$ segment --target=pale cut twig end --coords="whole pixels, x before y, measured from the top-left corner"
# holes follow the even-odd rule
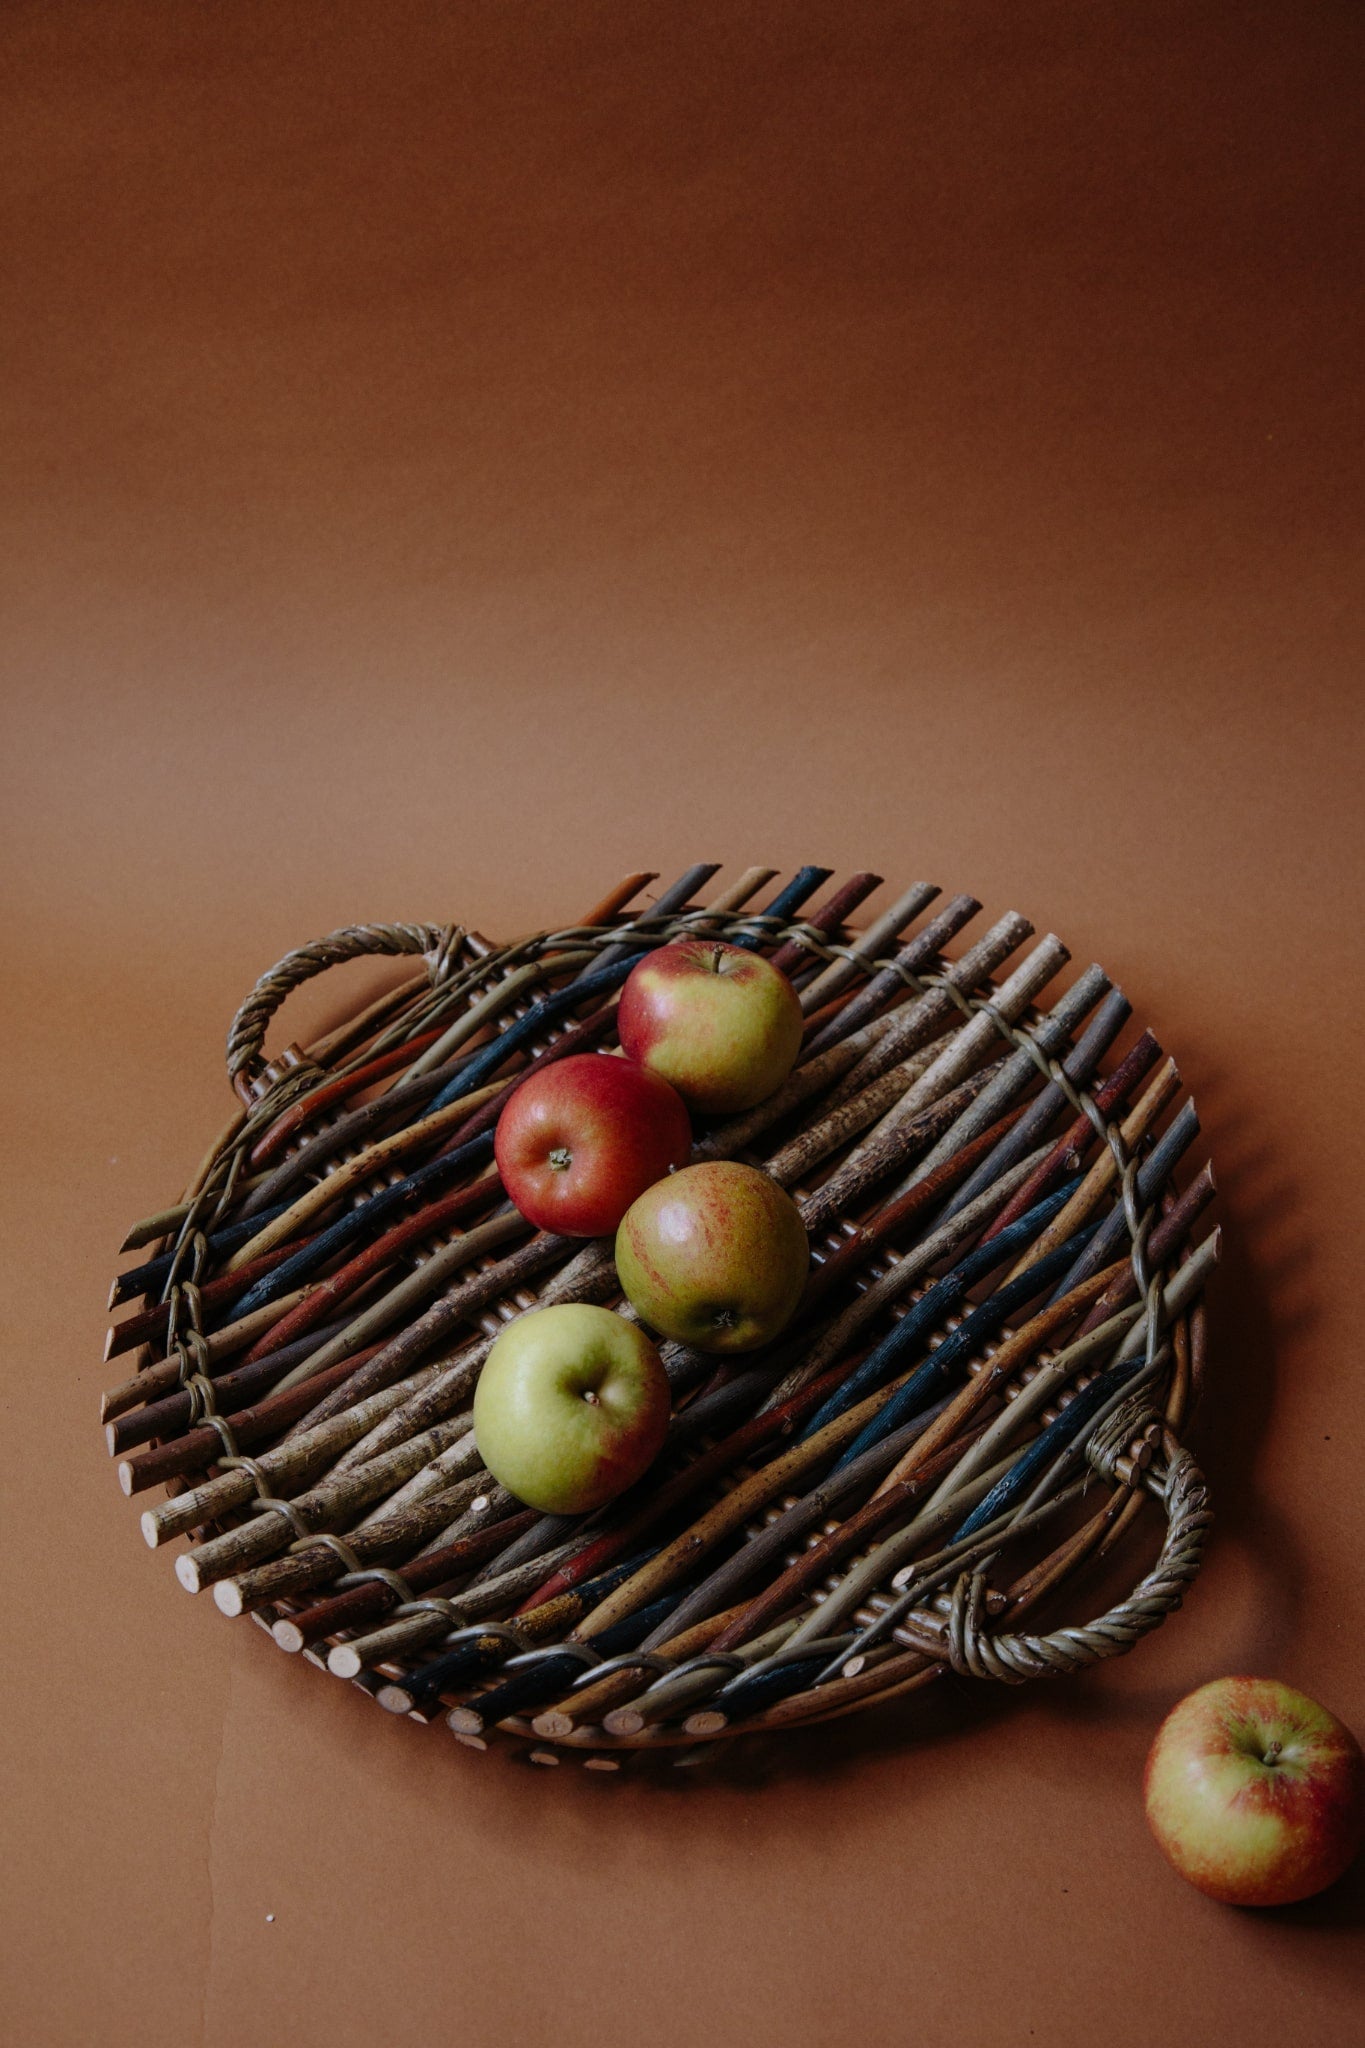
[[[605,1718],[603,1725],[607,1733],[621,1736],[638,1734],[644,1726],[644,1718],[636,1709],[622,1708],[611,1711]]]

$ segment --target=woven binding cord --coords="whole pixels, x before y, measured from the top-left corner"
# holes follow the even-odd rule
[[[408,1582],[395,1569],[379,1566],[358,1568],[348,1573],[336,1583],[336,1591],[349,1590],[367,1583],[378,1583],[387,1587],[400,1605],[413,1602],[415,1596]]]
[[[507,1670],[533,1670],[541,1663],[549,1659],[566,1655],[576,1657],[581,1664],[593,1671],[594,1678],[599,1674],[601,1660],[599,1655],[587,1642],[565,1641],[535,1646],[509,1658],[503,1668]]]
[[[674,1669],[672,1661],[660,1653],[635,1650],[622,1652],[608,1659],[602,1659],[574,1680],[571,1691],[579,1691],[621,1671],[649,1671],[660,1677],[667,1675]]]
[[[234,1082],[250,1082],[248,1116],[211,1167],[181,1226],[163,1296],[169,1303],[167,1355],[179,1354],[181,1384],[190,1396],[191,1420],[214,1428],[223,1447],[222,1468],[247,1471],[255,1490],[250,1511],[279,1514],[294,1530],[293,1550],[314,1543],[330,1548],[346,1569],[341,1588],[379,1580],[398,1596],[397,1616],[430,1611],[459,1624],[458,1604],[437,1595],[417,1600],[399,1572],[363,1567],[341,1537],[307,1530],[292,1504],[274,1495],[258,1463],[240,1452],[228,1421],[216,1412],[202,1322],[200,1279],[207,1257],[207,1233],[228,1207],[255,1135],[288,1104],[319,1085],[322,1072],[306,1059],[266,1064],[260,1056],[268,1023],[293,988],[332,965],[369,954],[421,955],[427,963],[435,1006],[469,998],[518,963],[542,958],[552,972],[554,952],[575,946],[606,948],[634,936],[658,944],[670,933],[717,922],[703,910],[669,917],[643,916],[619,926],[565,928],[483,956],[474,971],[455,972],[467,934],[455,925],[375,925],[346,927],[287,956],[265,975],[234,1018],[228,1041],[228,1066]],[[1204,1484],[1189,1454],[1172,1442],[1160,1477],[1145,1468],[1158,1418],[1119,1395],[1092,1427],[1085,1451],[1095,1469],[1123,1484],[1143,1483],[1167,1507],[1168,1531],[1161,1558],[1131,1595],[1094,1624],[1045,1636],[991,1635],[983,1628],[987,1591],[983,1567],[959,1575],[943,1630],[948,1660],[960,1672],[1014,1682],[1121,1653],[1174,1608],[1198,1568],[1208,1514]],[[1024,1051],[1077,1115],[1084,1115],[1113,1158],[1144,1326],[1146,1356],[1139,1379],[1151,1380],[1157,1367],[1162,1327],[1162,1274],[1149,1269],[1146,1247],[1157,1205],[1138,1206],[1136,1158],[1086,1089],[1078,1088],[1025,1022],[1011,1023],[987,995],[964,992],[943,972],[918,973],[895,960],[875,960],[801,922],[787,924],[760,913],[726,920],[722,931],[796,945],[818,960],[850,962],[862,973],[891,971],[915,994],[941,990],[968,1021],[984,1013],[1008,1046]],[[743,1661],[702,1655],[676,1667],[653,1652],[591,1662],[577,1683],[582,1686],[627,1665],[659,1672],[657,1681],[692,1670],[745,1671]],[[524,1638],[504,1624],[477,1624],[473,1633],[503,1634],[524,1652]],[[384,1042],[402,1039],[397,1026]]]
[[[511,1624],[493,1621],[463,1625],[442,1641],[441,1650],[446,1651],[464,1642],[489,1637],[506,1641],[518,1654],[529,1648],[525,1635]],[[410,1608],[401,1611],[421,1612],[458,1613],[457,1607],[450,1600],[442,1598],[430,1598],[411,1602]]]

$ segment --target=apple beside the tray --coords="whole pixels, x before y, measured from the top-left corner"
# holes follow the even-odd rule
[[[1353,1734],[1326,1709],[1287,1685],[1265,1679],[1230,1677],[1211,1682],[1186,1697],[1167,1716],[1150,1751],[1144,1781],[1145,1814],[1157,1842],[1178,1873],[1215,1900],[1242,1906],[1274,1906],[1308,1898],[1339,1878],[1358,1852],[1365,1827],[1365,1762]]]

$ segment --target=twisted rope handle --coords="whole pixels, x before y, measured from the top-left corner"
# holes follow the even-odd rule
[[[333,965],[368,955],[389,956],[417,955],[425,959],[434,984],[445,978],[465,935],[459,927],[428,924],[368,924],[344,927],[290,953],[259,978],[255,988],[239,1008],[229,1030],[226,1049],[229,1078],[239,1091],[257,1077],[264,1065],[263,1046],[268,1024],[291,991]]]
[[[964,1573],[957,1581],[944,1630],[946,1657],[958,1674],[1016,1684],[1044,1675],[1071,1671],[1126,1652],[1181,1604],[1185,1590],[1200,1569],[1206,1532],[1212,1520],[1205,1480],[1190,1451],[1168,1439],[1166,1464],[1160,1475],[1144,1474],[1144,1483],[1166,1510],[1167,1528],[1158,1560],[1129,1595],[1091,1623],[1040,1635],[987,1632],[982,1626],[986,1588],[984,1572]]]

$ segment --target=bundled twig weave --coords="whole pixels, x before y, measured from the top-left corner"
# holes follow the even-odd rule
[[[653,876],[632,875],[578,925],[499,948],[454,926],[357,926],[300,950],[262,978],[229,1031],[228,1069],[242,1104],[177,1205],[134,1226],[123,1249],[144,1253],[110,1295],[133,1311],[111,1330],[107,1357],[139,1348],[138,1371],[104,1397],[106,1433],[126,1494],[167,1487],[142,1524],[153,1548],[185,1536],[177,1577],[397,1710],[482,1746],[500,1729],[540,1762],[575,1752],[600,1769],[634,1749],[695,1749],[734,1734],[828,1719],[923,1686],[944,1671],[1014,1683],[1122,1653],[1177,1605],[1198,1569],[1208,1514],[1203,1481],[1180,1436],[1201,1381],[1203,1287],[1219,1242],[1194,1230],[1215,1189],[1209,1166],[1176,1185],[1199,1122],[1150,1032],[1117,1051],[1130,1006],[1096,966],[1062,988],[1066,948],[1012,912],[975,937],[978,902],[916,883],[858,935],[847,924],[881,879],[858,874],[801,916],[830,873],[807,867],[754,911],[775,871],[755,868],[709,897],[713,865],[691,869],[643,910],[629,908]],[[587,1519],[537,1515],[507,1494],[480,1464],[469,1409],[482,1361],[508,1319],[550,1301],[621,1304],[609,1245],[536,1233],[503,1198],[490,1152],[500,1104],[532,1064],[614,1041],[614,995],[644,950],[697,930],[764,951],[794,978],[808,1023],[801,1060],[783,1088],[753,1112],[697,1127],[696,1156],[747,1159],[789,1187],[811,1232],[812,1265],[802,1311],[780,1342],[734,1361],[663,1345],[675,1406],[670,1442],[633,1492]],[[336,961],[410,953],[423,969],[309,1048],[264,1058],[265,1029],[292,988]],[[1127,1598],[1095,1620],[1031,1635],[1021,1625],[1120,1541],[1148,1497],[1166,1517],[1160,1556]]]

